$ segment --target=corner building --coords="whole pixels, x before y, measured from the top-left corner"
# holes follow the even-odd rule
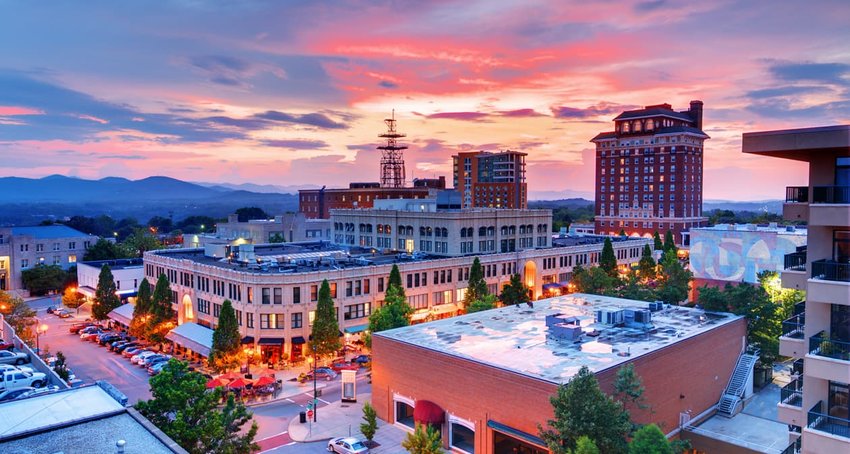
[[[525,164],[526,153],[508,150],[496,153],[480,151],[476,152],[466,152],[453,156],[453,182],[455,190],[461,193],[463,209],[476,207],[491,208],[527,209],[527,184],[525,178]]]
[[[641,109],[623,112],[614,119],[614,131],[600,133],[590,141],[596,144],[595,207],[595,233],[615,235],[622,231],[631,236],[651,237],[656,230],[662,234],[668,230],[672,231],[677,244],[683,244],[681,233],[690,229],[707,225],[707,218],[702,216],[703,190],[702,182],[704,141],[710,137],[702,131],[703,105],[702,101],[691,101],[689,110],[677,112],[668,104],[651,105]]]
[[[781,279],[783,287],[806,290],[806,302],[797,305],[794,316],[783,322],[779,346],[780,355],[794,358],[793,371],[795,379],[781,389],[778,416],[779,420],[788,424],[791,439],[800,439],[802,453],[850,453],[850,125],[745,133],[743,137],[743,153],[808,162],[808,185],[787,187],[783,215],[786,220],[806,220],[808,225],[807,250],[786,254]]]

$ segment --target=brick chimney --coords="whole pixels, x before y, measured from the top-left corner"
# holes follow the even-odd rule
[[[703,120],[703,102],[699,100],[690,101],[690,105],[689,114],[694,120],[696,128],[702,130]]]

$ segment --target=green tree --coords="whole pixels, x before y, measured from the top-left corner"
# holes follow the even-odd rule
[[[124,244],[128,251],[135,257],[143,257],[145,252],[153,250],[162,249],[163,247],[162,243],[146,228],[135,228],[132,234],[129,235],[124,242]]]
[[[606,294],[613,295],[622,298],[643,301],[656,301],[658,298],[655,290],[642,281],[635,270],[630,270],[625,277],[620,283],[619,287],[612,291],[607,291]]]
[[[662,240],[658,231],[656,230],[653,235],[654,245],[653,249],[656,250],[663,250],[664,248]]]
[[[396,328],[410,325],[410,316],[413,312],[412,307],[408,304],[404,295],[404,290],[400,287],[393,285],[387,289],[383,305],[372,312],[369,319],[369,331],[373,333]]]
[[[634,411],[649,409],[649,407],[644,396],[645,388],[642,383],[642,379],[635,373],[633,365],[630,363],[618,369],[614,386],[615,390],[614,397],[617,401],[621,403],[624,409],[628,413],[630,421]],[[632,432],[638,429],[638,425],[632,423]]]
[[[610,238],[606,236],[599,260],[599,267],[609,275],[614,278],[618,277],[617,266],[617,259],[614,251],[612,242]]]
[[[478,300],[473,301],[466,309],[467,313],[472,313],[491,309],[495,308],[496,299],[495,295],[486,295]]]
[[[656,262],[653,257],[651,248],[648,244],[644,246],[638,266],[640,277],[644,279],[654,279],[656,276]]]
[[[618,235],[621,237],[626,237],[627,235],[625,231],[623,230],[625,229],[621,229],[621,230]]]
[[[415,431],[407,434],[406,438],[402,442],[402,447],[412,454],[443,454],[444,450],[442,448],[440,435],[439,431],[429,425],[417,424]]]
[[[211,367],[218,371],[225,371],[233,369],[240,366],[242,361],[241,339],[234,309],[230,300],[226,299],[223,303],[221,308],[217,325],[213,333],[212,345],[208,361]]]
[[[672,251],[674,256],[675,256],[678,250],[675,244],[674,237],[672,231],[667,230],[665,234],[664,239],[663,250],[666,252]]]
[[[388,280],[387,288],[395,286],[401,289],[403,295],[403,288],[401,275],[398,266],[394,264],[391,270]]]
[[[68,382],[70,379],[70,373],[67,367],[66,362],[66,358],[64,354],[59,350],[56,355],[56,359],[53,368],[54,371],[63,381]]]
[[[70,309],[76,309],[79,313],[79,307],[83,305],[86,301],[85,296],[78,292],[75,287],[67,287],[63,294],[62,300],[62,304],[66,307]]]
[[[360,430],[363,435],[368,441],[372,441],[377,430],[377,419],[376,412],[369,402],[366,402],[363,407],[363,417],[364,423],[360,423]]]
[[[147,328],[148,320],[150,316],[152,304],[151,287],[146,277],[139,283],[137,295],[132,318],[129,329],[131,335],[138,337],[145,337]]]
[[[64,270],[58,265],[49,265],[39,264],[35,266],[21,271],[21,277],[23,285],[29,290],[32,295],[42,295],[52,291],[59,291],[63,289],[67,276]]]
[[[478,257],[475,257],[470,269],[470,275],[463,303],[467,307],[475,301],[480,300],[486,295],[488,295],[488,291],[486,282],[484,279],[483,273],[480,261]]]
[[[602,295],[606,295],[611,293],[617,287],[619,280],[608,275],[605,271],[598,267],[591,267],[586,269],[579,265],[573,269],[572,283],[575,287],[577,292]]]
[[[659,274],[658,298],[668,304],[678,304],[683,301],[687,300],[689,287],[694,274],[689,270],[684,268],[677,258],[675,253],[667,251],[663,254],[661,262],[661,270]]]
[[[147,339],[155,343],[162,343],[173,325],[173,312],[171,300],[171,295],[170,282],[165,274],[160,274],[157,280],[151,299],[149,316],[145,331]]]
[[[629,454],[673,454],[673,450],[669,442],[664,434],[656,424],[650,424],[642,427],[635,433],[634,438],[629,442],[628,451]]]
[[[284,236],[280,233],[275,233],[269,237],[269,243],[275,244],[284,243],[286,242]]]
[[[596,444],[593,440],[586,436],[582,436],[577,439],[576,445],[576,449],[570,452],[572,454],[601,454]]]
[[[513,274],[510,279],[509,283],[504,286],[498,299],[505,305],[514,305],[530,302],[529,290],[522,281],[520,274]]]
[[[131,255],[123,246],[115,243],[115,242],[100,238],[95,244],[89,247],[86,251],[84,258],[85,261],[91,261],[112,260],[124,258],[129,258]]]
[[[34,327],[37,326],[38,321],[36,317],[36,311],[32,310],[26,302],[22,298],[14,296],[4,291],[0,290],[0,313],[2,313],[6,322],[14,329],[16,335],[24,342],[31,345],[35,339]]]
[[[315,355],[322,357],[333,355],[342,348],[339,338],[339,327],[334,308],[334,303],[330,294],[330,287],[328,281],[324,280],[321,285],[319,290],[318,299],[312,330],[311,348]]]
[[[236,210],[235,213],[238,217],[238,222],[247,222],[251,220],[260,219],[268,219],[272,217],[259,207],[244,207]]]
[[[219,407],[223,394],[223,389],[206,390],[207,379],[199,373],[189,371],[186,363],[171,359],[161,372],[150,380],[152,399],[139,401],[135,406],[144,416],[187,451],[193,454],[219,453],[238,454],[249,454],[260,450],[260,446],[253,442],[257,432],[257,425],[252,420],[252,414],[240,403],[235,402],[233,395],[229,395],[224,406]],[[251,427],[244,431],[243,426],[251,421]]]
[[[108,314],[117,307],[121,306],[121,302],[116,293],[117,289],[114,280],[110,267],[105,263],[101,268],[99,276],[92,309],[92,315],[95,320],[104,320],[108,318]]]
[[[556,394],[550,398],[555,417],[547,421],[548,427],[538,426],[540,436],[553,454],[561,454],[576,448],[577,440],[582,436],[586,436],[595,441],[600,451],[606,453],[624,453],[627,447],[626,439],[632,427],[628,414],[623,408],[621,404],[602,392],[594,374],[584,365],[575,376],[566,384],[559,386]]]

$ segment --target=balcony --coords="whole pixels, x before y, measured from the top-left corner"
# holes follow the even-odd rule
[[[807,276],[806,272],[807,254],[807,250],[784,255],[784,268],[780,274],[782,287],[789,289],[805,290]]]
[[[806,271],[807,251],[803,250],[805,251],[791,253],[784,256],[784,269],[790,271]]]
[[[816,279],[832,281],[850,282],[850,263],[840,262],[832,260],[827,260],[825,259],[812,262],[812,279]]]
[[[809,188],[805,186],[786,187],[786,199],[783,205],[783,218],[790,221],[808,220],[809,214]]]
[[[789,425],[795,425],[799,426],[804,424],[805,420],[805,416],[802,411],[803,393],[803,378],[799,377],[786,385],[780,390],[780,400],[777,406],[777,416],[780,421]]]
[[[816,226],[846,226],[848,218],[850,220],[850,186],[817,186],[813,188],[812,201],[808,206],[809,216],[809,225]]]
[[[806,354],[804,330],[805,324],[805,312],[794,316],[782,322],[782,334],[779,339],[779,347],[780,355],[795,358],[800,358]]]
[[[811,302],[827,303],[845,305],[850,305],[850,263],[831,260],[819,260],[811,262],[811,277],[807,282],[807,300]]]
[[[844,340],[832,339],[824,332],[822,331],[809,339],[809,352],[805,357],[806,376],[846,383],[850,381],[850,342]]]
[[[803,435],[806,452],[831,453],[846,452],[850,446],[850,420],[830,415],[824,411],[825,404],[820,401],[809,410],[807,417],[807,424],[804,430]]]
[[[793,375],[802,376],[804,373],[804,360],[801,358],[796,360],[792,363],[791,370],[791,374]]]

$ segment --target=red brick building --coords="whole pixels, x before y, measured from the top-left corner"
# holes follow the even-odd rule
[[[435,197],[437,192],[446,188],[445,176],[434,179],[413,179],[413,187],[395,188],[381,187],[379,183],[351,183],[348,188],[326,189],[327,188],[299,190],[299,211],[305,214],[307,218],[313,219],[317,218],[328,219],[330,214],[330,209],[372,208],[375,199],[415,199]]]
[[[461,194],[463,208],[483,207],[494,208],[523,209],[527,208],[527,185],[525,179],[525,161],[526,153],[507,150],[499,153],[485,152],[466,152],[453,156],[453,181],[455,190]]]
[[[576,294],[533,302],[533,307],[507,307],[373,334],[372,403],[381,419],[408,430],[415,422],[430,422],[441,427],[443,444],[454,452],[496,454],[521,452],[538,454],[548,452],[538,437],[538,427],[554,416],[549,399],[561,383],[565,383],[585,364],[595,373],[604,392],[612,393],[617,371],[623,364],[633,364],[645,387],[644,395],[652,411],[633,410],[633,418],[640,423],[655,422],[668,434],[677,433],[682,415],[695,417],[715,406],[728,381],[743,347],[746,331],[745,319],[731,314],[711,314],[695,309],[668,306],[646,316],[648,303],[589,295]],[[598,311],[615,314],[622,309],[626,312],[625,327],[596,322]],[[628,310],[643,312],[639,323],[629,322]]]
[[[708,137],[702,130],[703,102],[691,101],[689,110],[677,112],[668,104],[652,105],[641,109],[623,112],[614,119],[615,131],[600,133],[590,141],[596,144],[595,230],[597,234],[617,234],[622,231],[631,236],[650,236],[656,231],[662,233],[672,230],[676,244],[682,244],[681,232],[695,227],[707,225],[707,218],[702,216],[703,143]]]

